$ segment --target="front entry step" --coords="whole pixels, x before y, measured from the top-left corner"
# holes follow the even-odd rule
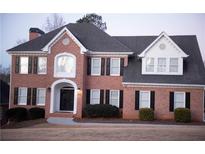
[[[48,117],[56,117],[69,118],[73,118],[73,112],[55,112],[53,113],[49,113]]]
[[[51,117],[47,119],[47,122],[51,124],[55,124],[66,125],[76,125],[77,123],[73,121],[73,118],[69,118],[55,117]]]

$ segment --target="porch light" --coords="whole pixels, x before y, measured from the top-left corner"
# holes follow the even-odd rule
[[[49,93],[51,91],[51,87],[49,87],[47,89]]]
[[[79,88],[78,87],[77,92],[80,96],[82,94],[82,90]]]

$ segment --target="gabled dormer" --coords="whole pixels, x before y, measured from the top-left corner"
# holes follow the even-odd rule
[[[143,59],[142,60],[142,74],[145,75],[183,75],[183,58],[189,57],[165,32],[162,32],[144,51],[140,54],[138,56]]]

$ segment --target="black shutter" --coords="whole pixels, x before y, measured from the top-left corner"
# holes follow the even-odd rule
[[[104,75],[105,74],[105,70],[104,72],[105,68],[105,58],[101,58],[101,75]]]
[[[30,105],[31,103],[31,88],[28,88],[27,93],[27,105]]]
[[[20,56],[16,56],[15,61],[15,73],[19,73],[20,67]]]
[[[16,86],[14,89],[14,103],[15,105],[18,104],[18,88]]]
[[[169,103],[169,111],[172,112],[174,111],[174,92],[170,92]]]
[[[185,101],[186,104],[185,105],[186,108],[190,109],[190,92],[186,92],[186,96]]]
[[[100,104],[104,104],[104,90],[100,90]]]
[[[38,64],[38,57],[34,57],[34,62],[33,73],[36,74],[37,74]]]
[[[90,104],[90,89],[87,89],[86,92],[86,104]]]
[[[139,91],[135,91],[135,110],[139,110]]]
[[[124,58],[121,58],[120,61],[120,75],[122,76],[123,75],[124,67]]]
[[[32,57],[30,55],[28,63],[28,73],[32,73]]]
[[[110,58],[107,58],[106,63],[106,75],[110,75]]]
[[[36,105],[36,98],[37,94],[36,96],[37,90],[37,88],[33,88],[32,97],[32,105]]]
[[[109,104],[110,91],[111,90],[106,90],[106,102],[104,103]]]
[[[151,103],[150,101],[151,105],[150,103],[150,109],[151,107],[154,111],[155,105],[155,91],[151,91],[151,97],[150,95],[151,99],[150,97]]]
[[[91,75],[91,58],[89,56],[87,59],[87,75]]]
[[[119,107],[122,108],[123,108],[123,90],[120,90],[120,103]]]

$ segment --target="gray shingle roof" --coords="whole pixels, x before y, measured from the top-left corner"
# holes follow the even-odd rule
[[[130,52],[130,49],[123,44],[119,41],[117,39],[113,38],[109,35],[95,26],[91,24],[87,23],[76,23],[74,24],[69,24],[50,32],[43,35],[35,39],[19,45],[15,47],[8,50],[6,51],[40,51],[59,31],[65,27],[67,27],[71,32],[82,44],[87,49],[92,51],[109,52],[116,52],[114,51],[121,52]]]
[[[135,52],[135,56],[129,58],[128,68],[127,66],[125,69],[123,78],[123,82],[147,83],[160,83],[181,84],[201,84],[205,85],[205,70],[201,55],[196,36],[191,35],[183,36],[170,36],[173,41],[187,54],[190,56],[184,59],[184,64],[183,75],[178,75],[180,76],[174,75],[142,75],[141,72],[141,64],[142,66],[141,60],[136,56],[139,54],[150,44],[158,37],[156,36],[138,36],[124,37],[122,36],[114,37],[123,43],[127,46],[132,49],[133,52]]]

